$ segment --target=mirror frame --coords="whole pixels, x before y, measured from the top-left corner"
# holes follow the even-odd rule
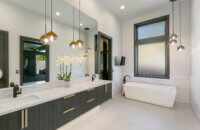
[[[23,68],[24,62],[23,62],[24,60],[23,56],[24,54],[24,43],[25,41],[29,41],[35,43],[33,42],[37,43],[41,43],[39,39],[32,38],[23,36],[20,36],[20,84],[22,87],[24,83],[23,82],[23,75],[24,77],[23,72],[23,70],[24,66]],[[49,45],[44,46],[46,47],[46,71],[47,69],[46,74],[46,82],[49,82],[49,73],[50,75],[49,70],[49,65],[50,61],[49,54],[50,50]]]

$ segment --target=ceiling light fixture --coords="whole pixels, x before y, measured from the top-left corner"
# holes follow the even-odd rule
[[[83,26],[83,23],[80,23],[80,26]]]
[[[181,0],[179,0],[179,4],[180,16],[180,44],[177,48],[178,51],[180,52],[184,50],[185,48],[182,44],[182,12],[181,5],[182,7]]]
[[[51,31],[47,33],[47,36],[50,41],[50,42],[54,42],[57,38],[57,36],[53,31],[53,4],[52,0],[51,1]]]
[[[43,34],[40,38],[40,42],[44,45],[48,45],[49,44],[49,40],[46,34],[47,30],[46,19],[47,19],[46,10],[46,0],[45,1],[45,34]]]
[[[170,0],[171,3],[172,1],[172,16],[173,20],[172,18],[173,24],[173,33],[170,38],[169,44],[171,45],[175,45],[177,42],[177,37],[178,37],[176,33],[175,35],[175,26],[174,28],[175,24],[174,20],[175,22],[174,15],[175,14],[174,11],[175,6],[174,8],[174,2],[178,0]]]
[[[81,26],[80,28],[81,24],[81,5],[80,7],[81,3],[80,0],[79,1],[79,39],[76,43],[77,47],[81,48],[82,47],[84,43],[81,39],[81,28],[80,30]]]
[[[125,8],[124,4],[123,6],[122,4],[120,7],[121,10],[124,10]]]
[[[74,41],[74,6],[73,8],[73,40],[70,44],[70,47],[74,48],[72,49],[76,48],[76,43]]]
[[[60,16],[60,12],[56,12],[56,15],[59,16]]]

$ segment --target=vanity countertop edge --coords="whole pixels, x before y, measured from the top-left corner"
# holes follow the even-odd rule
[[[100,80],[103,81],[99,84],[98,84],[91,86],[84,87],[80,85],[77,87],[73,87],[73,84],[72,86],[68,88],[62,87],[57,87],[53,89],[57,89],[57,92],[54,92],[57,94],[54,94],[46,92],[47,95],[48,93],[48,96],[41,97],[37,95],[41,95],[42,93],[38,92],[29,94],[23,97],[25,98],[29,96],[35,96],[35,95],[39,97],[37,100],[36,98],[33,102],[32,100],[20,103],[16,105],[14,105],[11,103],[7,102],[5,107],[4,105],[3,107],[4,103],[1,103],[0,106],[0,116],[2,116],[11,113],[28,108],[39,105],[45,103],[50,102],[57,99],[74,94],[85,91],[92,88],[96,88],[104,85],[112,83],[112,81],[106,80]],[[59,93],[59,94],[57,93],[58,91]],[[67,91],[62,91],[65,90]],[[45,91],[42,92],[44,93]]]

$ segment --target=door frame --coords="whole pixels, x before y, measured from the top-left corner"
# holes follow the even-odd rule
[[[5,77],[5,85],[8,86],[4,88],[10,87],[9,86],[9,32],[8,31],[0,30],[0,33],[4,35],[5,35],[5,48],[7,51],[5,53],[5,73],[4,71]]]
[[[96,41],[98,48],[97,46],[98,50],[98,56],[99,58],[101,54],[100,49],[101,37],[109,40],[109,41],[111,45],[111,62],[110,60],[111,64],[109,67],[111,71],[111,79],[109,80],[113,80],[113,63],[112,59],[113,61],[112,55],[113,51],[112,42],[113,41],[111,36],[108,35],[99,31],[98,30],[98,34],[96,36]],[[99,68],[100,64],[101,61],[100,60],[102,59],[98,58],[98,73],[96,74],[99,74],[101,80],[101,76],[100,67]],[[96,57],[95,59],[95,65],[96,63]],[[96,73],[96,68],[95,71]]]

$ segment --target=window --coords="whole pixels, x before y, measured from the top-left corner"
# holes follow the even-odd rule
[[[135,34],[134,38],[135,42],[134,47],[134,66],[135,76],[138,77],[162,78],[170,79],[169,78],[169,43],[168,45],[169,37],[169,16],[165,16],[163,17],[162,17],[150,20],[140,23],[134,25],[134,30]]]

